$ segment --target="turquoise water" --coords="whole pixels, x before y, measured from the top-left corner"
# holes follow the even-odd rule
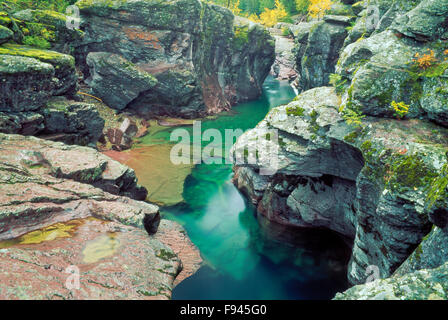
[[[195,274],[181,283],[173,290],[173,299],[331,299],[336,292],[346,289],[345,270],[349,252],[340,238],[330,232],[303,230],[287,231],[278,226],[269,225],[261,227],[256,215],[256,210],[241,194],[231,182],[232,172],[232,165],[211,165],[201,164],[194,167],[191,174],[185,180],[183,193],[184,203],[171,207],[164,207],[160,210],[165,218],[175,220],[184,226],[190,238],[199,249],[206,264]],[[295,95],[289,84],[268,78],[264,85],[264,93],[259,100],[234,107],[232,114],[224,114],[215,119],[202,122],[202,130],[213,128],[218,129],[224,135],[224,129],[238,129],[247,130],[255,127],[273,107],[290,102]],[[143,143],[168,143],[172,128],[157,133],[146,139]]]

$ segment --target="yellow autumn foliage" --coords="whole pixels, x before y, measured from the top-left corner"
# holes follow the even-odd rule
[[[332,8],[333,2],[332,0],[310,0],[310,4],[308,10],[309,15],[313,18],[322,18],[325,14],[325,12]]]
[[[260,15],[259,19],[256,18],[256,15],[252,15],[248,18],[252,20],[252,21],[260,23],[266,26],[267,27],[272,27],[276,24],[282,19],[288,16],[288,14],[286,10],[284,5],[279,1],[281,0],[276,0],[274,9],[265,8],[265,9]]]

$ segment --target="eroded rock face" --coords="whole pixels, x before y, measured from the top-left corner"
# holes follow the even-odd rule
[[[432,207],[427,206],[429,194],[428,187],[442,169],[447,161],[444,145],[448,143],[448,131],[426,121],[415,120],[403,121],[367,117],[362,130],[348,125],[337,111],[340,101],[333,88],[323,87],[304,92],[291,104],[274,108],[256,128],[277,129],[279,134],[278,170],[274,175],[262,177],[257,174],[264,164],[260,163],[237,166],[235,170],[237,186],[244,190],[258,206],[259,213],[276,222],[302,227],[324,227],[336,231],[353,240],[353,250],[349,268],[348,278],[352,284],[363,283],[368,276],[367,267],[373,265],[378,266],[381,277],[388,277],[405,261],[431,229],[432,223],[429,217],[439,210],[444,212],[448,198],[444,192]],[[240,151],[265,134],[251,129],[240,138],[234,148]]]
[[[339,57],[339,51],[342,47],[347,34],[346,28],[350,25],[350,18],[343,16],[327,16],[324,20],[320,21],[305,22],[301,23],[292,30],[294,35],[296,44],[294,50],[296,62],[296,69],[299,75],[296,86],[299,92],[305,91],[312,88],[324,86],[329,84],[329,78],[330,74],[334,73],[336,63]]]
[[[261,94],[262,84],[267,75],[275,57],[273,40],[263,28],[243,19],[235,19],[228,9],[194,0],[181,0],[165,2],[155,1],[82,1],[77,2],[83,21],[82,27],[85,32],[84,40],[77,48],[77,58],[80,63],[85,63],[88,52],[107,52],[119,55],[133,64],[139,70],[155,77],[159,83],[153,88],[141,88],[137,97],[130,95],[115,106],[113,102],[109,107],[122,109],[124,105],[141,115],[147,117],[162,115],[179,116],[190,118],[218,112],[227,109],[233,104],[256,98]],[[107,92],[111,99],[117,100],[113,92]],[[89,71],[85,64],[84,72],[89,75]],[[91,70],[90,74],[95,78],[95,71]],[[106,92],[97,92],[103,97]],[[94,81],[93,90],[97,87]],[[123,77],[127,78],[126,72]]]
[[[139,68],[119,55],[105,52],[92,52],[87,55],[86,62],[90,69],[91,76],[87,81],[94,94],[101,97],[107,105],[111,106],[115,109],[122,110],[142,93],[151,89],[157,84],[157,80],[153,76]]]
[[[172,222],[161,222],[157,206],[122,196],[127,195],[140,199],[146,191],[136,185],[136,180],[132,170],[102,155],[90,148],[76,147],[30,137],[0,134],[0,199],[0,266],[9,272],[3,274],[0,296],[5,299],[166,299],[170,297],[174,282],[184,263],[186,267],[185,278],[197,269],[201,260],[195,248],[187,238],[181,227]],[[65,285],[72,271],[74,266],[79,273],[79,288]],[[190,253],[182,263],[176,254],[181,254],[179,247]],[[171,247],[174,243],[176,248],[174,253]],[[115,191],[115,195],[106,191]],[[73,286],[77,282],[68,282]]]

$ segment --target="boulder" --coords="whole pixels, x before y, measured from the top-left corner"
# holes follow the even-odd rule
[[[65,95],[63,94],[71,95],[75,94],[77,90],[77,81],[78,79],[75,67],[75,61],[73,57],[69,55],[63,54],[53,51],[36,49],[36,48],[14,44],[4,44],[0,46],[0,55],[7,55],[27,57],[36,59],[44,63],[51,64],[54,68],[54,75],[55,79],[53,91],[50,93],[53,95]]]
[[[416,7],[405,14],[397,18],[394,22],[391,28],[407,36],[415,39],[419,41],[429,41],[436,40],[442,36],[448,29],[448,2],[445,0],[422,0]]]
[[[135,137],[138,137],[139,130],[134,120],[126,118],[121,125],[120,128],[111,128],[107,130],[106,135],[107,139],[112,145],[112,149],[118,151],[126,150],[131,148],[133,141],[132,139]],[[143,135],[143,132],[139,133]],[[142,128],[145,129],[146,127]]]
[[[125,108],[134,100],[142,94],[154,87],[157,83],[157,79],[150,74],[139,68],[119,55],[103,52],[90,52],[87,57],[87,64],[90,69],[90,73],[91,77],[86,81],[91,88],[93,94],[99,97],[109,106],[114,109],[121,110]]]
[[[392,2],[388,0],[378,0],[374,3],[370,3],[365,1],[359,1],[353,4],[352,8],[357,17],[355,21],[353,21],[348,29],[348,35],[344,42],[344,47],[362,38],[366,38],[372,35],[384,31],[391,26],[395,19],[401,16],[411,10],[419,4],[421,0],[410,1],[404,0],[396,0]]]
[[[400,36],[390,30],[387,30],[347,46],[342,53],[335,70],[346,82],[346,89],[343,98],[343,106],[353,110],[357,110],[367,115],[386,117],[396,117],[396,113],[392,105],[392,101],[402,102],[409,106],[409,111],[404,115],[408,118],[426,118],[445,126],[447,125],[447,113],[444,107],[447,96],[444,89],[447,84],[446,70],[448,69],[448,64],[445,60],[443,50],[439,49],[434,54],[434,59],[428,67],[420,67],[416,61],[416,54],[424,55],[430,52],[414,41]]]
[[[36,59],[21,56],[7,55],[2,54],[0,57],[0,81],[2,82],[0,88],[0,111],[5,112],[13,112],[32,111],[37,110],[44,105],[46,101],[52,94],[54,85],[53,80],[55,71],[53,65],[42,62]]]
[[[25,135],[35,135],[43,131],[44,127],[44,118],[41,114],[34,112],[26,112],[10,113],[0,112],[0,132],[5,133],[15,133]]]
[[[0,44],[7,42],[12,39],[12,38],[14,34],[11,30],[1,25],[0,26]]]
[[[42,110],[45,120],[45,127],[44,134],[53,134],[64,133],[58,141],[64,142],[68,144],[89,145],[95,145],[102,133],[105,121],[100,116],[95,106],[91,104],[69,101],[62,97],[54,97],[46,104],[46,108]]]

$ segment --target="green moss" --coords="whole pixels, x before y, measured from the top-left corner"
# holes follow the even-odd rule
[[[23,40],[23,44],[30,46],[36,47],[42,49],[49,49],[51,48],[51,44],[46,39],[39,37],[29,36],[25,36]]]
[[[361,149],[365,154],[365,152],[369,152],[369,151],[372,147],[372,142],[368,140],[364,141],[361,145]]]
[[[344,141],[348,142],[349,143],[355,143],[357,138],[359,137],[359,132],[360,131],[356,130],[354,131],[353,131],[344,137]]]
[[[427,166],[423,159],[423,156],[419,154],[411,155],[394,154],[390,158],[387,164],[390,174],[387,180],[387,186],[392,190],[403,192],[410,190],[415,190],[419,188],[427,186],[429,182],[437,176],[437,173]]]
[[[0,48],[0,54],[15,56],[21,56],[38,59],[43,62],[47,62],[54,65],[56,69],[61,67],[65,67],[74,68],[75,64],[75,59],[71,56],[59,53],[54,51],[44,50],[39,49],[27,46],[23,46],[15,44],[3,44]]]
[[[173,253],[167,250],[163,249],[162,249],[155,255],[158,257],[163,260],[168,261],[173,259],[177,257],[176,254]]]
[[[444,73],[448,68],[448,62],[441,62],[443,63],[436,64],[431,66],[425,70],[420,73],[420,76],[427,77],[439,77],[443,75]]]
[[[300,117],[304,115],[304,111],[306,110],[300,107],[296,106],[297,107],[288,107],[286,108],[286,112],[288,116],[296,116]]]
[[[249,43],[249,26],[235,26],[234,29],[234,34],[233,43],[235,48],[240,49],[242,48]]]
[[[428,189],[427,204],[427,208],[430,209],[441,199],[448,199],[448,190],[447,192],[448,184],[448,164],[445,164],[438,175],[436,175],[430,183]]]

